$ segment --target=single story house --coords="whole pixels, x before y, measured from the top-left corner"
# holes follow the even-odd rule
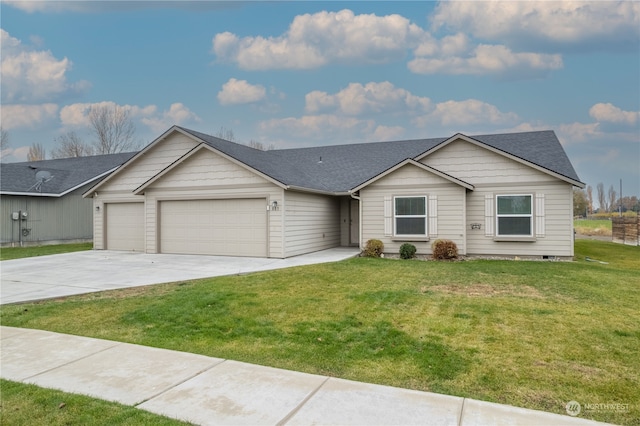
[[[442,138],[328,146],[262,151],[178,126],[173,126],[86,193],[94,202],[94,248],[162,253],[225,255],[284,258],[338,246],[364,246],[369,239],[381,239],[387,253],[397,253],[404,242],[414,243],[419,254],[429,254],[434,239],[450,239],[456,243],[460,254],[520,256],[543,258],[564,258],[573,256],[572,187],[584,187],[553,131],[547,131],[471,136],[460,134]]]
[[[82,197],[84,192],[123,163],[132,157],[135,153],[124,153],[86,157],[82,157],[15,163],[1,163],[0,168],[0,244],[4,246],[48,244],[84,241],[91,241],[93,236],[93,201]]]

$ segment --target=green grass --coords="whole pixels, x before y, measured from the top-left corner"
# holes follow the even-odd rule
[[[0,249],[0,260],[9,260],[23,258],[57,254],[80,251],[91,250],[93,246],[92,243],[74,243],[72,244],[48,245],[28,247],[9,247]]]
[[[606,219],[604,220],[574,220],[574,227],[577,233],[585,235],[591,235],[612,236],[612,224],[611,220]]]
[[[106,426],[117,425],[176,425],[184,425],[188,424],[124,405],[60,391],[41,388],[34,385],[19,383],[0,379],[1,398],[0,423],[4,425],[48,425],[52,426],[61,425],[102,425]]]
[[[640,248],[583,239],[576,242],[576,262],[538,262],[479,260],[460,262],[434,262],[357,258],[344,262],[90,294],[58,300],[3,307],[0,318],[3,325],[41,329],[154,346],[306,372],[460,396],[565,414],[565,404],[572,399],[584,404],[629,403],[628,412],[582,410],[581,417],[616,423],[640,425],[640,326]],[[586,256],[609,264],[586,262]]]

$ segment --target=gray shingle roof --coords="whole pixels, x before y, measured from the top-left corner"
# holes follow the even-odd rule
[[[286,185],[331,192],[346,192],[381,173],[408,158],[415,158],[450,138],[440,138],[342,145],[335,145],[306,148],[261,151],[188,129],[180,128],[215,148]],[[487,145],[575,181],[581,182],[553,130],[531,132],[469,136]]]
[[[136,153],[120,153],[103,155],[16,163],[1,163],[0,168],[0,193],[5,194],[17,193],[50,194],[58,196],[94,180],[99,176],[119,166],[131,158]],[[48,171],[53,178],[37,186],[36,175],[37,171]]]

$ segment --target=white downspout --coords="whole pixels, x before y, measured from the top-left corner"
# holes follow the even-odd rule
[[[351,198],[352,198],[358,201],[359,211],[358,210],[359,218],[359,226],[358,230],[359,234],[358,238],[359,250],[363,250],[362,239],[362,228],[363,224],[362,215],[362,203],[361,198],[360,196],[356,196],[354,193],[350,193]]]

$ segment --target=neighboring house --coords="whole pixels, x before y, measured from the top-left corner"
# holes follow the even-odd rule
[[[135,153],[105,155],[15,163],[1,163],[0,171],[0,245],[5,246],[45,244],[92,240],[93,234],[93,203],[81,196],[85,191],[134,155]]]
[[[431,242],[436,239],[452,239],[464,255],[496,255],[562,258],[573,256],[572,187],[584,188],[554,133],[550,131],[475,136],[471,137],[460,134],[445,138],[262,151],[183,128],[174,126],[85,194],[94,199],[94,248],[99,249],[130,250],[147,252],[247,256],[284,258],[338,246],[362,246],[370,239],[382,239],[387,253],[397,253],[402,243],[411,242],[421,254],[431,253]]]

